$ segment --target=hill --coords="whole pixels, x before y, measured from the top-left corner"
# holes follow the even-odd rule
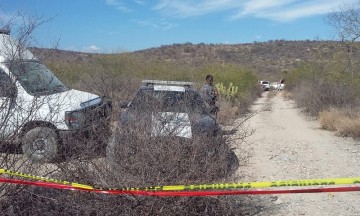
[[[245,44],[234,44],[230,45],[224,44],[194,44],[190,43],[169,45],[132,52],[125,53],[111,54],[112,55],[133,55],[138,58],[142,59],[146,62],[162,61],[171,62],[177,64],[186,64],[194,67],[198,67],[207,64],[233,64],[254,69],[259,76],[269,79],[273,78],[278,78],[282,72],[291,69],[298,63],[304,61],[312,61],[325,54],[332,53],[348,49],[344,43],[335,41],[296,41],[274,40],[275,41],[249,43]],[[91,62],[99,55],[106,55],[104,54],[96,54],[67,51],[52,49],[31,48],[37,57],[46,62],[54,61],[67,63],[74,62]]]

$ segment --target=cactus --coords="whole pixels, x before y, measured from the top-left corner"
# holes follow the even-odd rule
[[[220,95],[221,96],[222,95],[226,95],[226,89],[224,85],[222,84],[224,83],[218,83],[214,86],[217,88],[218,92]]]
[[[234,86],[233,83],[230,83],[229,87],[227,91],[227,96],[234,97],[235,97],[235,96],[238,91],[238,86]]]
[[[220,95],[221,96],[225,98],[227,100],[233,100],[238,92],[238,86],[234,86],[233,83],[230,83],[228,88],[222,83],[217,83],[215,86],[217,89]]]

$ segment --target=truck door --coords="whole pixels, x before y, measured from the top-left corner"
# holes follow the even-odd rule
[[[4,71],[0,69],[0,138],[3,140],[8,140],[12,138],[11,136],[15,130],[16,129],[13,124],[13,120],[15,113],[14,114],[14,109],[16,101],[16,86],[14,82]]]

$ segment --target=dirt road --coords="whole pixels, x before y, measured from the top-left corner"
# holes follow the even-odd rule
[[[347,139],[334,136],[333,133],[321,129],[318,121],[309,119],[296,108],[294,101],[284,99],[279,92],[275,97],[269,98],[265,94],[254,104],[253,110],[265,109],[247,121],[251,128],[255,129],[254,134],[241,144],[236,153],[240,155],[244,148],[252,154],[246,166],[239,168],[238,174],[242,175],[241,181],[267,181],[323,178],[356,177],[360,176],[360,144],[352,139]],[[261,209],[256,215],[360,215],[360,192],[346,192],[341,193],[301,194],[253,196],[254,202],[258,202]]]

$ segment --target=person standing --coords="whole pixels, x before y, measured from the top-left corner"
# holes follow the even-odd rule
[[[216,114],[219,110],[218,106],[216,106],[216,102],[218,95],[217,89],[216,88],[213,84],[213,81],[214,79],[212,75],[207,75],[205,81],[205,82],[202,88],[202,95],[205,101],[210,107],[210,113],[212,114]]]

